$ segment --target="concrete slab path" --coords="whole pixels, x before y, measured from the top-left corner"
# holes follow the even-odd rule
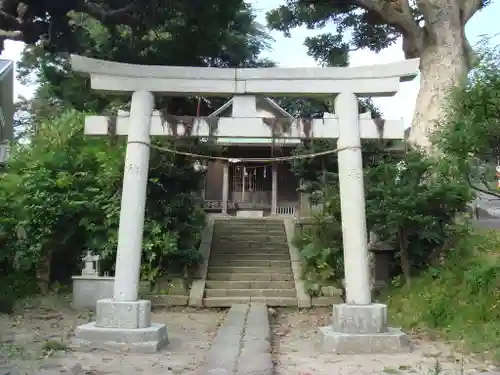
[[[272,375],[274,371],[271,350],[271,334],[267,308],[266,304],[256,303],[250,304],[236,304],[231,307],[223,323],[218,330],[217,334],[208,352],[203,366],[202,375]]]

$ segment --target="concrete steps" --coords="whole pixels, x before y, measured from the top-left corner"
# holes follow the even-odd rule
[[[204,305],[208,307],[228,307],[234,304],[249,303],[254,302],[265,303],[269,306],[297,306],[297,300],[286,235],[283,222],[279,220],[253,219],[237,219],[233,220],[221,220],[215,222],[204,297]]]
[[[250,281],[227,281],[207,280],[206,284],[209,289],[274,289],[272,288],[281,289],[294,289],[294,281],[258,281],[254,280]]]
[[[237,297],[241,296],[258,297],[289,297],[293,298],[296,297],[296,293],[294,289],[250,289],[210,289],[206,290],[206,297]]]
[[[290,274],[291,272],[290,266],[286,267],[280,266],[270,266],[270,263],[268,261],[267,265],[261,266],[208,266],[208,273],[213,275],[214,274],[261,274],[273,273],[284,274]]]
[[[232,262],[233,261],[248,261],[255,260],[255,253],[247,252],[249,253],[227,252],[218,252],[217,255],[212,256],[211,259],[214,262],[211,264],[215,265],[222,261]],[[275,253],[267,251],[265,252],[260,252],[258,255],[258,260],[263,261],[285,261],[289,262],[290,258],[288,252],[279,253]],[[249,262],[247,265],[251,265]]]
[[[268,306],[273,307],[288,307],[297,306],[297,298],[283,297],[204,297],[204,307],[230,307],[234,304],[247,304],[253,302],[260,303],[264,303]]]
[[[211,274],[209,269],[207,280],[222,281],[248,281],[252,280],[259,281],[294,281],[292,273],[288,274],[277,274],[269,272],[265,273],[223,273]]]
[[[231,248],[236,246],[237,247],[244,246],[250,248],[264,248],[276,250],[276,247],[282,246],[287,244],[286,239],[287,238],[276,240],[269,237],[255,237],[255,239],[244,236],[240,237],[235,237],[232,239],[220,238],[214,237],[213,240],[217,241],[218,247],[227,247]]]
[[[248,259],[235,259],[224,257],[215,257],[212,261],[210,266],[221,268],[219,267],[243,267],[250,268],[261,267],[282,268],[289,269],[291,263],[289,259],[281,260],[267,259],[263,259],[259,256],[257,260],[255,256]]]
[[[286,235],[283,233],[270,234],[265,230],[262,232],[258,232],[256,231],[252,233],[248,232],[244,233],[239,232],[238,234],[218,234],[214,237],[218,239],[218,240],[222,242],[227,241],[232,241],[243,242],[243,240],[246,242],[254,241],[255,242],[261,242],[270,241],[273,243],[281,243],[286,242]]]
[[[248,253],[254,254],[256,253],[265,255],[266,254],[289,254],[285,243],[278,245],[279,246],[266,243],[261,244],[257,243],[248,243],[250,244],[234,242],[230,244],[219,244],[217,247],[217,254],[224,254],[231,253],[235,255],[243,254]],[[217,242],[217,240],[213,238],[212,242]]]

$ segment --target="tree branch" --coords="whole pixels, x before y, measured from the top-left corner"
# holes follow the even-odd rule
[[[433,8],[431,4],[430,4],[428,0],[416,0],[417,7],[418,7],[423,16],[423,20],[427,26],[432,23],[432,18]]]
[[[461,0],[460,3],[461,21],[464,26],[477,11],[482,8],[482,4],[483,4],[482,0]]]
[[[391,25],[401,32],[403,35],[407,35],[414,38],[420,38],[421,34],[421,29],[413,17],[413,13],[408,0],[393,0],[389,1],[385,0],[354,0],[354,3],[358,6],[368,11],[374,12],[387,21],[387,23]]]
[[[464,52],[468,69],[472,69],[475,64],[476,60],[476,55],[475,57],[474,51],[470,43],[465,35],[465,29],[463,30],[464,48]]]
[[[110,10],[106,10],[101,7],[94,4],[85,0],[79,0],[74,10],[78,12],[85,13],[103,23],[119,18],[134,10],[138,4],[138,0],[132,0],[131,3],[122,8]]]
[[[19,19],[0,8],[0,22],[2,26],[2,28],[8,31],[14,31],[19,30],[23,27]],[[2,5],[4,4],[0,4],[0,6]]]
[[[0,30],[0,40],[3,40],[7,39],[15,41],[24,41],[24,39],[22,31],[12,31]]]

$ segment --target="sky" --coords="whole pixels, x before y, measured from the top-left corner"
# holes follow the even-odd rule
[[[274,39],[271,50],[265,52],[262,57],[266,57],[276,62],[280,67],[313,67],[317,65],[313,59],[307,55],[307,51],[303,44],[306,37],[320,34],[322,30],[308,30],[304,28],[298,28],[293,30],[290,38],[286,38],[279,32],[269,32]],[[400,91],[396,96],[387,98],[377,98],[373,100],[386,119],[404,119],[406,126],[410,125],[414,109],[419,86],[418,77],[411,82],[402,83]],[[490,42],[494,44],[500,44],[500,21],[500,0],[495,0],[485,10],[477,13],[468,23],[466,27],[466,34],[471,44],[475,45],[485,36],[491,38]],[[352,52],[350,56],[350,66],[361,66],[401,61],[404,57],[400,43],[397,43],[377,54],[364,50]],[[284,0],[249,0],[258,12],[258,21],[265,25],[265,13],[270,10],[284,3]],[[19,61],[24,45],[20,42],[6,41],[4,50],[0,58]],[[31,97],[34,88],[24,86],[16,81],[14,89],[16,98],[19,95],[26,97]]]

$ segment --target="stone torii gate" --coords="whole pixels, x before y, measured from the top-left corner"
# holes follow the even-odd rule
[[[91,75],[91,88],[101,91],[132,95],[130,113],[119,113],[116,119],[100,116],[86,117],[85,134],[106,135],[112,128],[116,135],[128,135],[121,206],[114,290],[113,299],[97,301],[96,321],[76,328],[74,342],[75,347],[108,348],[127,348],[132,351],[155,352],[168,343],[166,325],[152,323],[150,317],[150,301],[138,300],[138,291],[151,135],[229,138],[269,138],[277,136],[261,119],[233,112],[233,117],[219,118],[216,127],[206,119],[199,119],[187,135],[182,124],[154,110],[154,94],[210,96],[233,96],[243,98],[250,95],[289,96],[328,96],[336,94],[334,116],[306,123],[300,120],[279,136],[284,140],[293,142],[311,138],[338,138],[338,154],[346,292],[346,303],[333,306],[333,325],[321,329],[323,350],[337,352],[372,352],[400,349],[406,342],[405,333],[387,327],[387,307],[381,304],[372,304],[369,273],[366,220],[361,143],[361,138],[403,139],[404,125],[402,120],[386,121],[382,129],[365,114],[358,114],[358,96],[391,96],[399,91],[400,81],[414,79],[418,69],[418,59],[383,65],[349,68],[250,68],[246,69],[146,66],[112,62],[72,55],[71,60],[74,71]]]

